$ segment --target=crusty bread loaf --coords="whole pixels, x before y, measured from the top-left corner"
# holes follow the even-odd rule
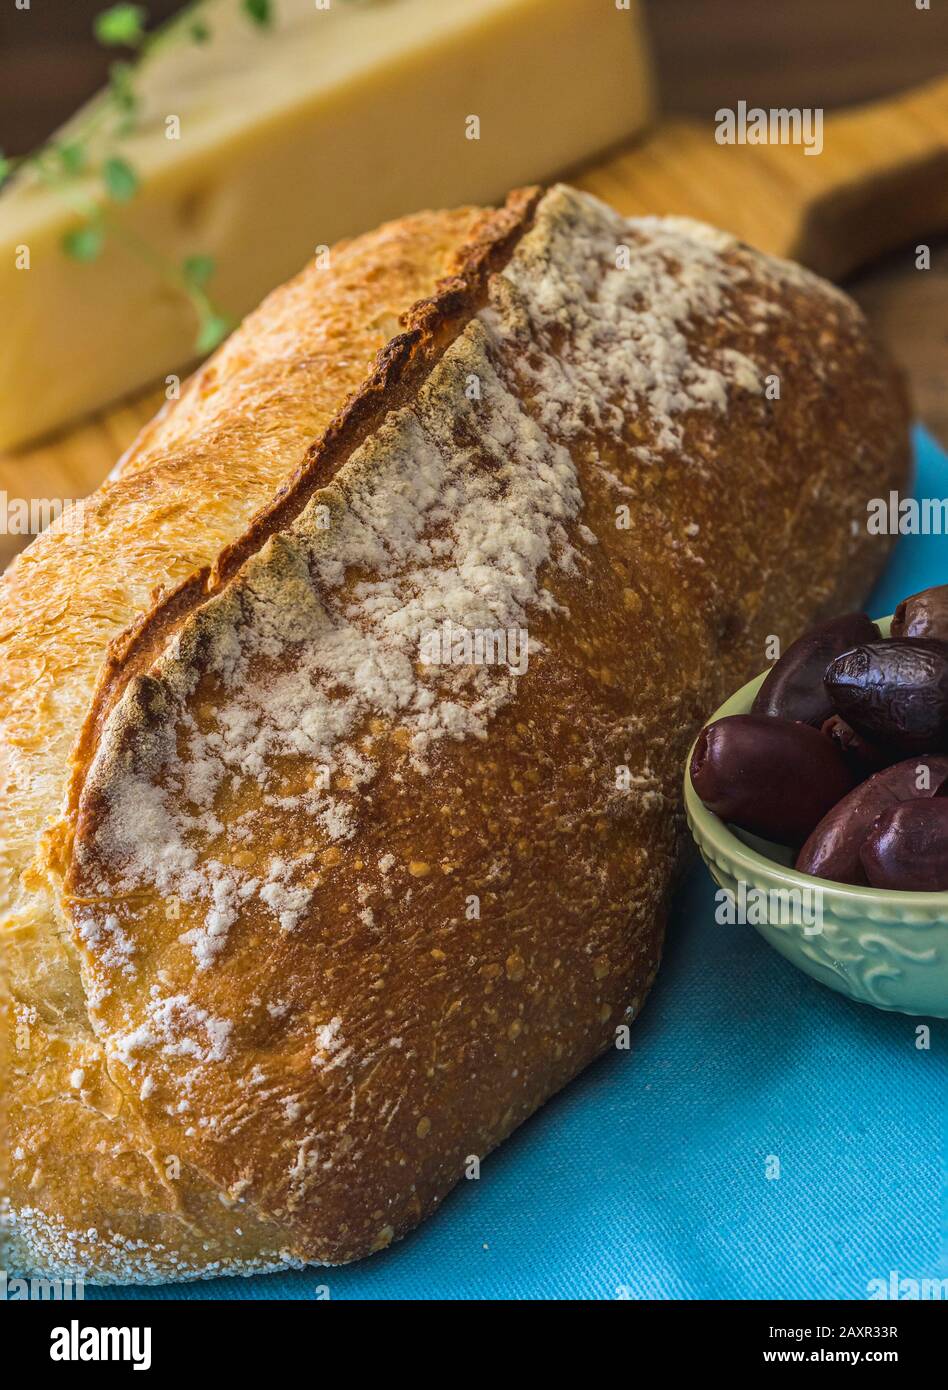
[[[6,1269],[149,1282],[357,1258],[390,1243],[431,1211],[465,1172],[602,1050],[637,1015],[658,966],[667,896],[682,837],[677,785],[695,726],[733,684],[762,665],[767,634],[791,637],[817,613],[857,601],[884,555],[853,523],[868,497],[899,483],[906,464],[906,404],[849,299],[797,268],[764,257],[703,226],[672,219],[625,221],[594,200],[563,187],[513,195],[504,211],[420,215],[350,244],[270,298],[146,434],[87,509],[81,534],[59,528],[37,540],[4,579],[0,690],[4,750],[2,876]]]

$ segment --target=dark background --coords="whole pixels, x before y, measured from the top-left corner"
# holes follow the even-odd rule
[[[931,0],[932,10],[917,10],[914,0],[643,0],[653,44],[664,111],[705,116],[742,98],[752,105],[822,106],[829,109],[890,94],[927,79],[948,74],[948,0]],[[92,18],[109,0],[30,0],[30,10],[16,10],[14,0],[0,0],[0,148],[13,154],[35,146],[101,84],[111,57],[92,38]],[[935,248],[933,271],[922,275],[913,270],[909,248],[846,286],[861,302],[877,332],[908,370],[920,416],[948,442],[948,245]],[[181,0],[143,0],[155,23],[181,8]]]

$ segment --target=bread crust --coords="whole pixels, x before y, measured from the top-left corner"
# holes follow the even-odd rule
[[[679,769],[695,725],[738,679],[760,666],[768,633],[791,639],[817,613],[855,602],[884,558],[881,540],[853,532],[849,521],[868,496],[897,484],[906,469],[905,400],[850,302],[817,280],[690,223],[621,220],[593,200],[559,187],[538,201],[528,192],[480,224],[451,281],[414,311],[364,384],[242,538],[223,543],[214,562],[153,608],[115,648],[87,712],[66,821],[48,845],[49,896],[69,936],[70,1026],[54,1038],[64,1057],[25,1067],[28,1087],[43,1070],[59,1115],[75,1091],[96,1118],[70,1134],[59,1163],[42,1128],[16,1114],[19,1135],[44,1149],[38,1184],[12,1182],[14,1266],[141,1282],[310,1262],[346,1262],[389,1244],[434,1208],[465,1171],[608,1045],[638,1013],[658,966],[666,905],[682,837]],[[530,631],[529,658],[519,675],[499,663],[418,666],[419,640],[448,620]],[[167,422],[156,428],[115,485],[150,476]],[[764,373],[780,376],[780,400],[766,399]]]
[[[503,209],[485,215],[454,257],[455,273],[440,279],[433,294],[413,304],[403,316],[403,330],[381,349],[369,375],[352,392],[321,436],[309,446],[299,467],[281,485],[245,530],[217,554],[213,563],[190,575],[172,592],[163,596],[112,643],[78,747],[69,805],[70,813],[76,811],[85,769],[108,715],[134,675],[145,671],[190,614],[206,600],[222,590],[248,558],[260,550],[270,536],[289,526],[318,488],[330,482],[339,468],[387,414],[409,400],[460,326],[470,318],[483,301],[489,276],[499,270],[528,226],[541,192],[537,187],[512,191]],[[148,440],[155,436],[157,421],[146,427]],[[196,378],[188,395],[199,391]],[[226,362],[210,370],[226,371]]]
[[[270,296],[143,432],[106,485],[85,505],[81,527],[59,524],[36,539],[0,580],[2,623],[0,630],[0,1075],[0,1207],[3,1268],[50,1273],[71,1269],[110,1281],[170,1279],[287,1265],[280,1228],[225,1209],[215,1188],[186,1166],[174,1182],[114,1084],[89,1021],[80,971],[61,900],[61,877],[70,830],[59,820],[71,777],[75,742],[92,714],[95,689],[108,676],[109,652],[126,652],[153,609],[162,609],[176,591],[196,593],[224,548],[246,532],[256,512],[268,508],[353,392],[359,392],[413,307],[430,299],[490,237],[496,218],[502,236],[509,226],[505,212],[470,208],[407,217],[333,249],[328,267],[313,264]],[[242,1255],[233,1255],[234,1227],[243,1231]],[[100,1220],[101,1210],[113,1214],[107,1235]]]

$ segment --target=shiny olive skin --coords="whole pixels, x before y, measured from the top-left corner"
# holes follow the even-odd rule
[[[860,851],[862,867],[871,886],[886,889],[931,892],[948,890],[948,798],[938,797],[905,802],[891,808],[876,818]]]
[[[864,886],[869,882],[859,854],[877,817],[898,803],[943,796],[948,789],[948,757],[914,757],[885,768],[860,784],[828,812],[815,828],[801,849],[794,866],[799,870],[824,879]]]
[[[904,599],[897,606],[891,624],[891,637],[931,638],[948,641],[948,585],[941,585],[926,589]]]
[[[935,639],[899,638],[864,644],[835,658],[827,668],[823,682],[836,711],[859,733],[871,741],[886,744],[907,754],[915,752],[938,752],[948,748],[948,643]]]
[[[823,815],[853,787],[853,778],[833,743],[809,725],[754,713],[724,717],[705,727],[699,736],[691,760],[691,782],[704,804],[722,819],[766,839],[786,845],[800,845]]]
[[[821,726],[821,734],[832,741],[839,751],[856,779],[861,781],[875,772],[897,760],[898,756],[888,749],[868,741],[859,734],[838,714],[834,714]]]
[[[774,665],[761,686],[752,706],[752,713],[770,715],[820,726],[835,711],[823,683],[823,675],[833,658],[863,643],[874,642],[880,638],[879,628],[863,613],[849,613],[812,629],[796,640]]]

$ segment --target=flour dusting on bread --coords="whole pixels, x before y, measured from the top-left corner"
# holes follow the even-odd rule
[[[526,359],[525,375],[533,382],[542,405],[541,420],[573,439],[591,426],[619,441],[627,438],[629,406],[632,402],[648,423],[649,440],[632,446],[646,462],[682,447],[681,415],[703,409],[725,410],[734,387],[758,392],[763,388],[757,366],[746,354],[702,344],[686,332],[690,324],[736,313],[733,291],[747,271],[719,254],[736,244],[724,235],[706,236],[702,226],[687,219],[623,219],[601,204],[566,189],[555,189],[541,205],[534,226],[501,276],[518,290],[523,314],[540,342],[563,342],[563,355]]]
[[[645,234],[592,199],[558,189],[546,199],[486,307],[448,350],[413,404],[386,420],[331,487],[318,494],[291,530],[247,566],[238,586],[207,605],[155,669],[160,717],[135,711],[134,688],[102,744],[92,783],[101,775],[109,803],[90,851],[113,868],[122,894],[149,887],[166,896],[208,904],[204,924],[183,933],[201,970],[213,963],[252,896],[269,906],[283,930],[293,930],[306,912],[312,853],[280,865],[280,878],[234,866],[232,829],[215,814],[216,798],[249,777],[266,790],[263,807],[237,822],[240,842],[260,833],[270,805],[293,803],[279,791],[279,759],[302,755],[324,770],[330,787],[310,787],[297,798],[328,841],[348,841],[356,832],[358,800],[371,786],[375,770],[362,747],[372,718],[403,729],[411,755],[421,768],[439,738],[487,738],[491,718],[515,696],[518,677],[503,665],[423,667],[418,662],[422,637],[448,620],[462,629],[528,629],[533,615],[557,608],[542,575],[550,563],[581,575],[594,534],[577,524],[583,503],[574,462],[563,442],[595,429],[619,438],[627,422],[619,401],[634,399],[654,426],[654,442],[637,448],[648,458],[682,444],[676,417],[687,411],[726,408],[729,386],[760,386],[752,363],[734,350],[703,353],[714,365],[700,362],[683,331],[691,323],[726,311],[736,272],[706,243],[655,222]],[[198,679],[217,683],[211,728],[202,728],[193,693]],[[112,762],[123,724],[143,731],[130,741],[121,773]],[[524,384],[541,404],[536,421],[521,403]],[[624,237],[634,248],[628,269],[615,263]],[[227,840],[225,861],[196,847]]]

